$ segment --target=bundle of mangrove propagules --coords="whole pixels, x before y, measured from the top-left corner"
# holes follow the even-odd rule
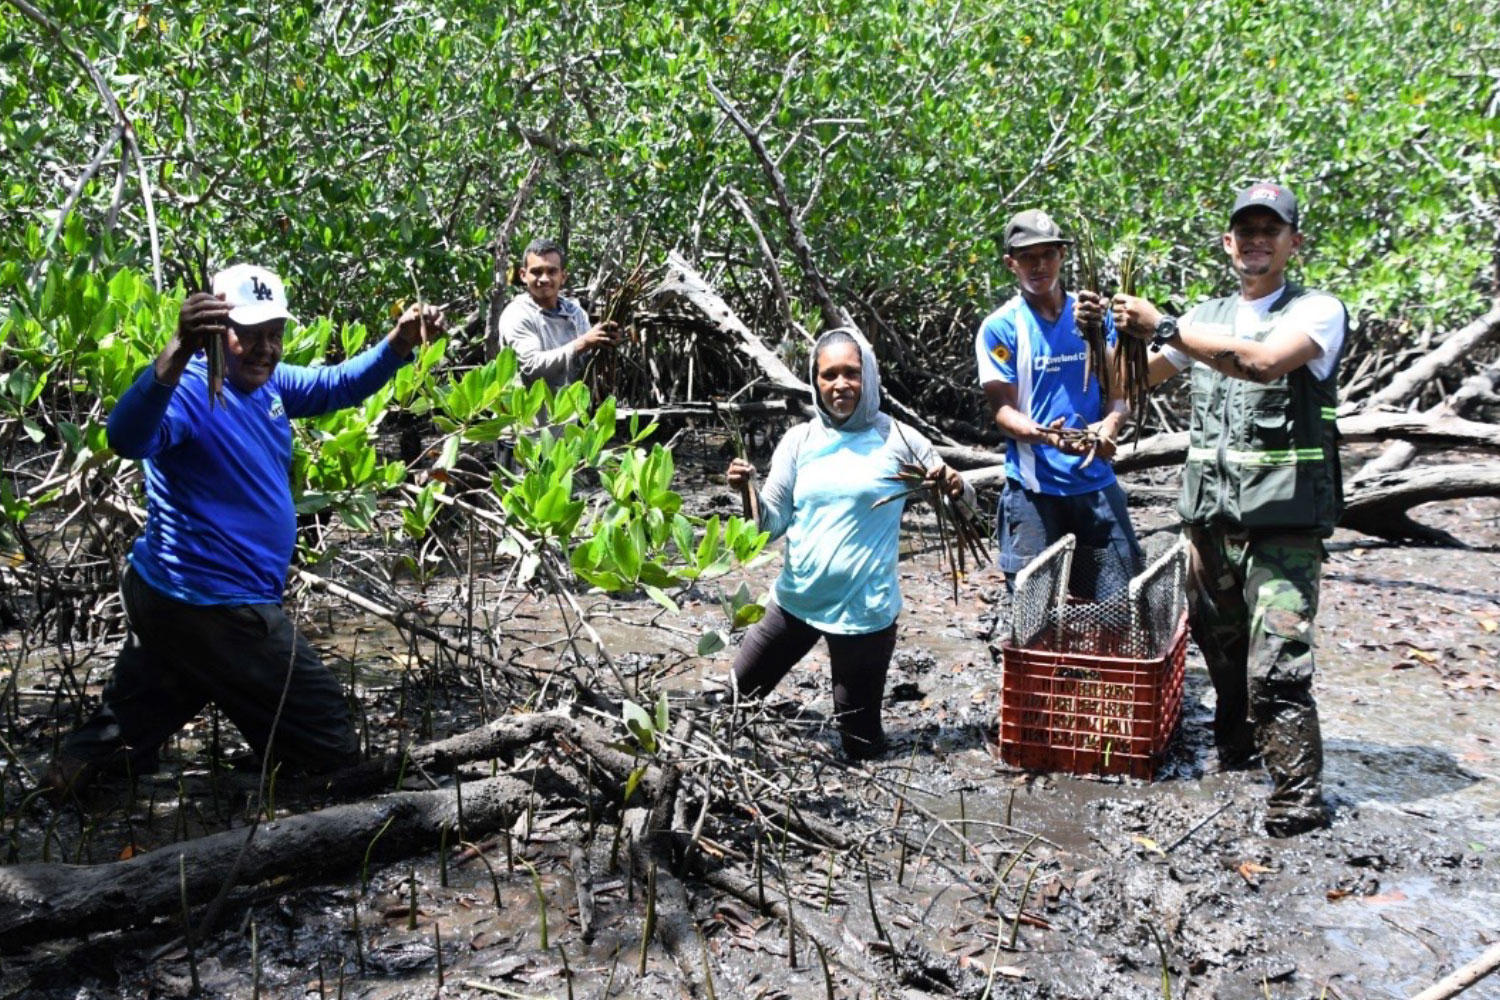
[[[184,253],[184,282],[188,295],[197,292],[213,294],[211,274],[206,240],[200,237],[195,244],[190,244]],[[223,392],[226,367],[224,334],[215,334],[205,338],[204,347],[208,371],[208,401],[211,409],[216,405],[227,407]]]
[[[1102,320],[1097,323],[1085,324],[1081,322],[1075,323],[1080,335],[1087,345],[1082,389],[1087,392],[1089,377],[1096,372],[1100,385],[1101,397],[1106,406],[1110,397],[1110,374],[1108,360],[1108,348]],[[1100,293],[1099,269],[1095,244],[1088,223],[1080,223],[1079,268],[1080,287],[1095,293]]]
[[[902,462],[896,475],[885,478],[907,487],[873,503],[871,510],[891,502],[917,496],[927,499],[936,513],[942,554],[949,567],[954,602],[958,603],[958,583],[967,572],[966,552],[972,555],[978,567],[988,565],[990,558],[986,544],[985,532],[978,525],[977,515],[962,496],[956,498],[948,496],[938,483],[927,481],[927,469],[916,463]],[[951,545],[949,538],[950,525],[952,534]]]
[[[1121,333],[1117,339],[1114,378],[1122,396],[1125,400],[1138,427],[1144,426],[1148,398],[1150,390],[1148,346],[1144,340]],[[1135,295],[1136,280],[1135,253],[1133,249],[1127,251],[1121,262],[1119,292],[1128,295]]]
[[[636,310],[652,281],[650,270],[642,253],[631,271],[614,290],[608,299],[599,322],[615,324],[621,336],[620,342],[611,350],[591,352],[584,374],[584,379],[589,385],[596,401],[615,394],[619,388],[619,365],[622,353],[628,344],[639,344],[639,337],[635,325]]]

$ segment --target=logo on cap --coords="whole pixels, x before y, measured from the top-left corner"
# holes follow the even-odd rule
[[[1249,192],[1248,200],[1267,201],[1274,200],[1280,196],[1280,190],[1274,186],[1266,185],[1262,185],[1254,188]]]
[[[1054,234],[1058,232],[1058,228],[1056,224],[1046,212],[1040,210],[1036,212],[1034,219],[1036,229],[1040,232],[1046,234]]]
[[[254,298],[259,301],[271,301],[274,297],[273,290],[267,285],[261,281],[258,275],[251,275],[251,281]]]

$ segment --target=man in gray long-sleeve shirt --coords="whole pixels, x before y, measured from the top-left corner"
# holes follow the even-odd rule
[[[614,346],[619,340],[614,322],[606,322],[590,327],[588,316],[578,304],[560,295],[566,276],[563,249],[553,240],[539,239],[528,245],[523,257],[522,278],[528,293],[513,300],[502,313],[499,322],[500,342],[515,349],[523,379],[528,385],[541,378],[555,391],[565,387],[582,374],[581,356],[594,349]]]

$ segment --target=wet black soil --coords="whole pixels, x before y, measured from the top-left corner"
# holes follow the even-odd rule
[[[1004,764],[993,743],[1001,676],[988,642],[1006,622],[997,574],[972,574],[954,604],[929,534],[916,535],[902,574],[906,604],[885,714],[891,749],[874,763],[844,764],[823,721],[831,710],[826,654],[819,648],[778,689],[776,711],[786,715],[784,780],[800,782],[802,807],[862,840],[860,852],[811,851],[792,843],[778,862],[799,908],[839,930],[828,974],[805,938],[790,957],[784,924],[687,878],[704,966],[719,997],[983,996],[1067,998],[1215,997],[1221,1000],[1408,997],[1500,938],[1500,502],[1476,501],[1421,508],[1417,516],[1469,542],[1467,550],[1392,545],[1345,532],[1333,539],[1322,596],[1317,679],[1333,825],[1286,841],[1262,832],[1267,777],[1257,769],[1219,773],[1208,733],[1214,698],[1195,650],[1189,655],[1182,722],[1153,781],[1026,772]],[[480,861],[450,859],[445,887],[438,852],[370,870],[368,890],[346,869],[317,886],[265,885],[237,890],[219,930],[195,948],[202,995],[302,997],[672,997],[689,995],[680,967],[654,942],[640,973],[645,881],[613,849],[608,816],[593,839],[581,805],[554,801],[516,824],[511,862],[497,845]],[[13,861],[103,862],[217,827],[256,780],[250,768],[206,777],[207,720],[168,749],[161,773],[139,779],[136,798],[94,814],[24,798],[17,760],[35,773],[55,733],[71,721],[53,696],[55,666],[33,652],[7,733],[4,834]],[[193,988],[177,919],[139,928],[0,953],[0,998],[185,997]],[[330,606],[303,619],[337,670],[356,666],[374,747],[402,733],[442,736],[476,724],[477,686],[457,670],[426,694],[408,675],[412,647],[386,625]],[[620,662],[650,672],[684,711],[726,672],[733,650],[697,658],[697,635],[724,624],[713,591],[738,585],[737,575],[683,597],[680,616],[642,600],[590,603],[594,623]],[[550,669],[567,663],[552,602],[512,595],[501,630],[512,656]],[[579,932],[569,848],[585,840],[599,908],[598,932],[586,943]],[[1132,510],[1153,547],[1166,542],[1173,516],[1165,504]],[[725,825],[722,865],[750,873]],[[705,511],[730,499],[710,484],[692,502]],[[743,575],[757,592],[775,575],[774,563]],[[108,657],[90,666],[93,691],[107,672]],[[548,750],[540,747],[509,763],[525,769]],[[886,969],[878,981],[849,969]],[[537,893],[546,903],[546,948]],[[917,957],[891,964],[890,950]]]

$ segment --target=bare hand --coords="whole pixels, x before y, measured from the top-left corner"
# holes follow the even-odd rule
[[[223,297],[204,292],[196,292],[185,298],[179,314],[176,338],[180,345],[189,355],[204,347],[208,336],[222,336],[228,331],[228,317],[231,307],[225,302]]]
[[[397,320],[388,337],[392,347],[402,354],[408,354],[420,344],[428,344],[446,332],[446,318],[438,307],[428,304],[414,304],[406,309]]]
[[[1106,303],[1104,299],[1099,293],[1089,290],[1082,290],[1077,293],[1074,308],[1075,323],[1081,329],[1096,330],[1102,328]]]
[[[612,321],[606,321],[593,327],[578,339],[578,351],[583,352],[600,347],[608,347],[616,345],[619,341],[618,323]]]
[[[1123,294],[1115,295],[1112,301],[1112,311],[1116,328],[1138,339],[1147,340],[1151,338],[1161,317],[1160,311],[1148,300]]]
[[[210,337],[226,338],[229,331],[228,315],[231,308],[222,297],[204,292],[195,292],[185,299],[179,312],[177,330],[155,362],[156,378],[164,384],[175,385],[194,354],[205,347]]]
[[[744,459],[736,458],[731,461],[726,474],[726,478],[728,485],[739,490],[742,494],[747,493],[756,475],[756,471],[753,465]]]
[[[928,471],[925,478],[928,484],[938,486],[948,497],[957,497],[962,495],[964,491],[964,481],[958,472],[945,465],[940,465]]]
[[[1063,445],[1063,437],[1057,433],[1066,423],[1066,418],[1060,417],[1046,425],[1038,424],[1033,424],[1034,443],[1039,443],[1062,449]]]

